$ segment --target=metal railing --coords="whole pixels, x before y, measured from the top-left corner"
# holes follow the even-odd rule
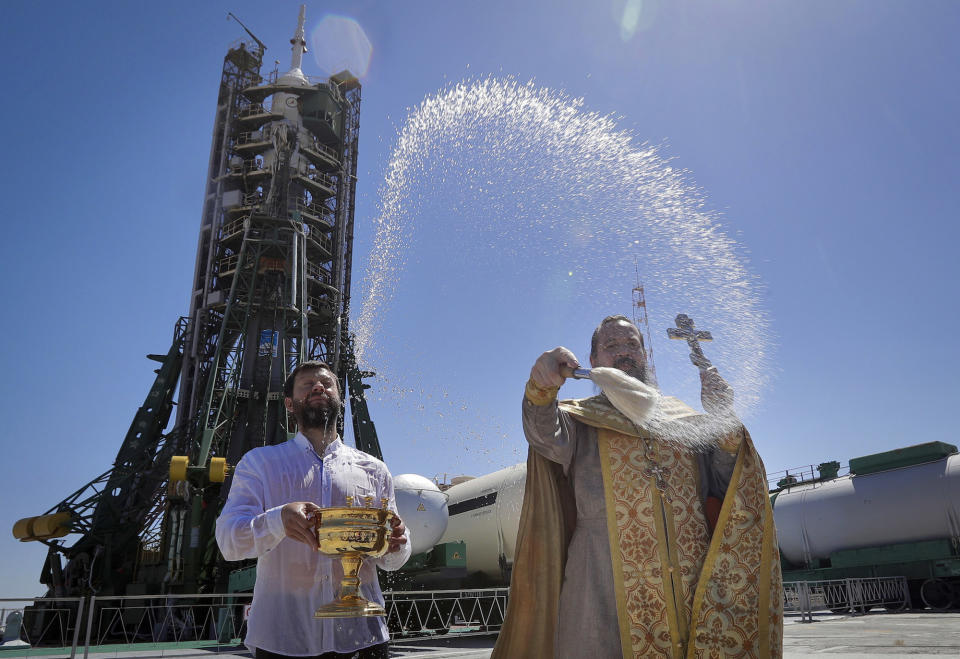
[[[270,174],[272,171],[266,168],[262,159],[247,159],[238,164],[230,166],[228,170],[228,175],[237,175]]]
[[[276,84],[280,76],[284,75],[283,71],[275,70],[268,73],[263,79],[262,84],[266,85],[271,84]],[[319,83],[328,84],[330,79],[321,76],[305,75],[303,76],[311,86],[315,85]],[[337,99],[342,101],[342,97]],[[337,87],[333,86],[334,90]]]
[[[239,146],[241,145],[265,143],[270,141],[268,137],[264,135],[263,131],[250,131],[242,132],[237,135],[235,144]]]
[[[144,643],[160,650],[168,648],[202,648],[215,651],[221,648],[235,648],[241,645],[245,634],[248,606],[252,600],[252,593],[238,594],[90,597],[83,657],[87,658],[91,649],[99,653],[104,649],[115,651],[144,649]]]
[[[321,203],[315,202],[308,203],[303,200],[298,198],[296,202],[296,210],[302,213],[305,213],[322,220],[327,226],[332,226],[334,211]]]
[[[218,266],[217,270],[221,275],[225,273],[231,272],[237,268],[239,263],[239,254],[232,254],[222,258],[217,262]]]
[[[339,159],[337,151],[327,145],[323,144],[317,140],[313,140],[310,144],[306,145],[305,148],[326,156],[334,162],[339,162]]]
[[[912,607],[908,585],[905,577],[878,577],[868,578],[816,581],[802,581],[783,583],[785,613],[799,614],[802,622],[811,622],[813,613],[817,611],[830,611],[834,613],[864,613],[874,607],[882,607],[888,610],[904,610]]]
[[[11,613],[19,613],[21,647],[5,646],[0,652],[0,657],[63,657],[116,656],[118,652],[151,650],[158,655],[171,650],[202,649],[206,652],[233,651],[242,645],[252,593],[236,593],[70,598],[28,598],[0,599],[3,623]],[[449,632],[462,634],[498,632],[502,626],[508,603],[508,587],[475,590],[389,591],[385,594],[386,622],[391,639],[409,639]],[[864,613],[875,606],[897,611],[912,606],[905,577],[879,578],[789,582],[784,584],[785,614],[800,615],[803,622],[812,621],[814,612],[824,611]]]
[[[245,218],[240,218],[238,219],[224,224],[220,233],[220,239],[225,240],[233,236],[242,234],[244,230]]]
[[[5,646],[0,652],[0,657],[64,657],[115,656],[121,652],[150,650],[158,654],[173,650],[202,649],[206,652],[236,649],[242,645],[252,593],[219,594],[145,595],[55,599],[39,598],[0,599],[4,622],[12,612],[22,620],[19,633],[23,646]],[[485,633],[498,631],[503,623],[508,597],[508,588],[477,590],[413,591],[389,591],[385,593],[386,622],[392,639],[409,638],[445,633]]]
[[[328,269],[311,262],[306,262],[305,267],[307,276],[318,280],[329,285],[332,280],[332,275]]]
[[[386,622],[392,639],[414,636],[421,636],[454,631],[462,633],[498,631],[502,626],[508,599],[508,588],[476,590],[410,591],[394,591],[385,593]]]
[[[5,643],[0,653],[0,657],[19,657],[42,653],[33,651],[33,646],[44,644],[42,654],[46,657],[75,657],[79,646],[81,625],[86,602],[86,598],[0,598],[1,621],[4,626],[2,638],[8,639],[15,634],[17,630],[6,628],[11,624],[19,624],[19,639],[24,645],[14,643]]]
[[[300,172],[296,175],[304,182],[311,182],[328,190],[333,194],[336,190],[336,181],[326,174],[316,169],[308,168]]]
[[[46,659],[64,657],[115,656],[120,652],[149,650],[162,655],[164,651],[201,648],[205,651],[233,650],[241,646],[246,632],[246,619],[252,593],[208,595],[204,594],[73,598],[34,598],[0,599],[4,622],[12,614],[19,617],[19,638],[22,643],[5,643],[0,654],[4,658],[42,656]],[[16,630],[5,629],[5,639]],[[8,606],[19,602],[22,606]]]
[[[821,473],[818,465],[806,465],[767,473],[766,478],[768,483],[768,487],[771,491],[781,488],[780,483],[785,480],[789,480],[789,485],[801,485],[816,482],[820,482]],[[838,470],[837,477],[841,477],[849,474],[849,465],[841,465]]]
[[[272,110],[268,110],[260,103],[247,105],[241,108],[238,114],[241,119],[256,116],[280,116],[276,113],[273,113]]]

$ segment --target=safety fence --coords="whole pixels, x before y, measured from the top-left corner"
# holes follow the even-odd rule
[[[76,598],[38,598],[0,599],[0,659],[37,656],[54,659],[62,657],[107,658],[125,652],[149,652],[154,656],[200,648],[205,652],[241,651],[252,594],[186,594],[155,596],[127,596]],[[385,593],[386,620],[392,639],[400,639],[437,635],[451,632],[463,634],[496,632],[500,629],[506,609],[508,588],[478,590],[394,591]]]
[[[44,645],[45,655],[52,656],[74,656],[80,640],[81,623],[87,598],[36,599],[32,598],[2,598],[0,604],[0,657],[25,656],[34,652],[33,647]],[[37,615],[36,610],[37,606],[43,606],[44,615]]]
[[[56,659],[63,657],[105,658],[132,651],[159,656],[196,648],[208,652],[241,652],[252,593],[235,594],[187,594],[152,596],[0,599],[0,658],[41,656]],[[386,622],[392,639],[399,640],[450,633],[465,634],[495,633],[501,628],[508,603],[508,588],[472,590],[394,591],[385,593]],[[877,606],[896,611],[912,607],[906,579],[902,577],[789,582],[784,584],[785,613],[800,616],[802,621],[812,621],[814,612],[863,613]]]
[[[476,590],[402,591],[394,591],[384,594],[388,628],[392,639],[454,632],[459,633],[484,633],[498,631],[503,623],[508,597],[508,587]]]
[[[878,577],[836,580],[787,582],[783,584],[785,601],[784,606],[785,614],[793,613],[801,615],[801,622],[812,622],[814,612],[853,613],[864,613],[873,608],[886,608],[889,612],[912,608],[912,604],[907,581],[904,577]]]
[[[167,651],[201,648],[208,652],[240,650],[246,630],[246,618],[252,594],[241,594],[92,597],[86,598],[32,598],[0,601],[4,609],[3,641],[0,645],[0,658],[41,656],[53,658],[82,656],[86,659],[92,654],[99,658],[115,656],[122,652],[134,651],[162,655]]]

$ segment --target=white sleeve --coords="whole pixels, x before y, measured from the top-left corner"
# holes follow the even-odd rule
[[[216,539],[225,560],[232,561],[259,557],[277,546],[285,536],[281,514],[282,506],[265,509],[263,479],[246,455],[236,467],[227,500],[221,513],[216,522]]]
[[[395,571],[402,567],[410,557],[412,552],[409,528],[404,533],[407,542],[401,545],[398,551],[385,554],[376,560],[376,565],[386,571]],[[388,509],[398,515],[392,478],[385,466],[379,476],[380,497],[388,498]]]

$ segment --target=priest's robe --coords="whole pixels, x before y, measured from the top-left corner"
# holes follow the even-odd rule
[[[782,601],[779,560],[763,465],[743,427],[725,440],[736,453],[720,450],[694,451],[661,439],[624,418],[602,395],[573,402],[540,398],[529,386],[524,403],[524,428],[531,446],[507,617],[492,657],[499,659],[573,657],[780,657],[782,642]],[[676,399],[666,398],[663,405],[673,423],[688,424],[692,432],[704,418]]]

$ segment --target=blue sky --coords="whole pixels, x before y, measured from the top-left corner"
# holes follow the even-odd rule
[[[960,8],[955,2],[834,1],[776,2],[494,2],[481,3],[360,1],[307,4],[308,28],[330,13],[356,19],[374,47],[363,89],[354,282],[358,291],[371,245],[383,172],[403,119],[427,96],[463,79],[506,76],[583,98],[583,109],[616,117],[617,124],[682,169],[748,260],[770,322],[771,377],[745,419],[770,471],[851,457],[928,441],[958,442],[950,412],[958,398],[957,281],[960,127],[957,123]],[[8,0],[0,30],[0,58],[6,65],[2,126],[6,126],[0,263],[4,291],[0,446],[0,529],[45,510],[108,468],[154,376],[145,354],[167,350],[176,319],[187,311],[217,87],[225,47],[244,33],[225,14],[233,10],[268,47],[266,60],[287,67],[298,2],[223,3],[31,2]],[[518,461],[525,451],[518,418],[520,392],[535,356],[560,343],[586,358],[590,329],[600,318],[565,310],[544,320],[540,300],[559,294],[532,286],[523,295],[485,288],[473,269],[443,271],[438,276],[494,320],[465,317],[431,304],[431,267],[456,267],[441,245],[417,234],[380,348],[413,392],[398,398],[374,387],[371,408],[386,459],[394,473],[481,474]],[[7,596],[35,594],[44,548],[20,543],[1,536],[0,590]],[[667,381],[691,370],[682,349],[653,327],[658,373]],[[624,303],[609,313],[629,313],[633,271],[623,273]],[[624,10],[640,10],[637,30],[624,30]],[[529,267],[562,267],[538,252]],[[305,73],[325,73],[308,55]],[[648,284],[648,303],[656,308],[656,289]]]

